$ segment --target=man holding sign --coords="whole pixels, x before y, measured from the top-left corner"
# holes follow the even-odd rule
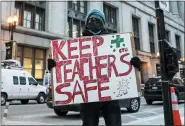
[[[99,122],[100,111],[102,112],[105,122],[107,126],[121,126],[122,123],[121,118],[121,112],[119,102],[119,100],[115,100],[109,96],[108,97],[109,93],[105,93],[103,98],[102,93],[107,90],[114,87],[105,86],[106,83],[110,84],[110,80],[112,76],[112,72],[114,71],[116,77],[120,77],[128,75],[132,70],[132,65],[140,70],[140,61],[138,57],[133,57],[129,62],[123,59],[130,54],[128,53],[121,55],[120,59],[115,59],[118,58],[114,55],[109,54],[105,55],[108,51],[101,46],[106,43],[107,40],[104,40],[100,35],[108,34],[107,30],[105,26],[105,18],[104,13],[97,9],[93,9],[87,14],[83,36],[88,36],[84,38],[79,38],[71,40],[65,41],[61,41],[59,46],[58,41],[52,41],[53,59],[48,59],[48,70],[51,70],[54,66],[57,69],[53,69],[56,77],[56,80],[53,82],[58,84],[55,89],[55,93],[66,95],[68,100],[58,101],[56,99],[60,97],[56,97],[55,101],[55,104],[70,104],[81,103],[81,113],[83,124],[83,126],[97,126]],[[111,41],[112,44],[116,44],[116,47],[120,47],[120,43],[124,40],[118,35],[116,35],[116,41],[114,40]],[[121,63],[126,65],[130,69],[125,72],[118,71],[125,68],[119,68],[115,65],[117,61],[120,66]],[[119,53],[128,51],[127,48],[122,48]],[[97,91],[96,96],[88,93],[92,93],[89,91]],[[85,45],[81,43],[91,42],[91,45]],[[72,65],[72,69],[66,68],[66,65]],[[79,95],[81,96],[80,100],[74,100]],[[65,47],[65,44],[67,46],[64,52],[60,50]],[[72,89],[71,85],[74,85],[72,93],[68,91]],[[104,68],[106,75],[103,75],[102,69]],[[84,54],[82,51],[91,49]],[[70,79],[68,73],[73,73]],[[77,43],[75,47],[71,45],[73,43]],[[102,60],[106,60],[106,63],[102,63],[101,59]],[[76,76],[77,74],[79,77],[76,81]],[[76,50],[77,53],[71,53]],[[99,100],[96,100],[97,95]],[[118,44],[117,38],[120,42]],[[58,54],[59,54],[61,59],[60,60]],[[66,55],[65,52],[69,52]],[[88,69],[84,66],[88,66]],[[115,49],[112,51],[115,52]],[[94,85],[91,84],[96,84],[96,86]],[[77,51],[77,47],[79,50]]]

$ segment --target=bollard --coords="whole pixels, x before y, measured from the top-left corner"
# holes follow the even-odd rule
[[[6,102],[6,104],[4,110],[3,116],[2,119],[2,123],[4,124],[7,116],[8,114],[9,102]]]

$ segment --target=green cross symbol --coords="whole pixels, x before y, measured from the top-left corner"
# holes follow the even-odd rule
[[[124,39],[119,37],[121,36],[120,35],[116,35],[116,39],[115,40],[111,40],[111,44],[116,44],[116,48],[119,48],[122,42],[124,42]]]

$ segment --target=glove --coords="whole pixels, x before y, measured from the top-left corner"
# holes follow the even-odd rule
[[[48,69],[50,72],[52,68],[56,66],[56,62],[52,59],[50,59],[46,60],[48,61]]]
[[[131,65],[132,65],[140,71],[141,69],[141,60],[137,57],[133,57],[133,59],[132,57],[130,61]]]

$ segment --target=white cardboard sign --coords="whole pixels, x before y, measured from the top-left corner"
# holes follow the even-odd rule
[[[130,65],[130,60],[133,56],[131,41],[131,33],[126,33],[124,34],[113,34],[98,36],[92,36],[77,38],[66,40],[55,40],[51,41],[51,49],[52,57],[56,62],[56,67],[54,67],[52,72],[53,76],[53,88],[54,104],[55,106],[60,105],[74,104],[92,102],[103,101],[107,101],[119,99],[124,99],[129,98],[138,97],[138,93],[136,77],[135,68]]]

